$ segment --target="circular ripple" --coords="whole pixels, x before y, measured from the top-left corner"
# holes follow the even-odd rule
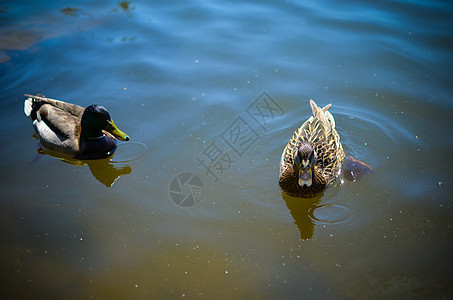
[[[115,163],[125,163],[134,162],[142,159],[148,155],[150,151],[147,145],[141,142],[135,141],[122,143],[119,143],[114,155],[110,162]]]
[[[344,225],[350,223],[352,220],[353,212],[349,207],[338,204],[333,204],[329,205],[319,205],[311,209],[309,213],[310,218],[318,225],[330,226],[339,225]]]

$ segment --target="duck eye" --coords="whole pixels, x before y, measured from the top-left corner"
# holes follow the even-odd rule
[[[300,164],[301,163],[300,158],[297,152],[296,152],[294,156],[294,161],[295,163]]]

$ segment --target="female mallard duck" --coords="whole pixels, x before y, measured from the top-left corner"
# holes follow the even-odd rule
[[[128,141],[129,137],[117,128],[111,118],[108,112],[103,106],[95,105],[91,105],[86,108],[73,104],[57,100],[46,98],[41,95],[26,95],[29,99],[25,100],[24,109],[25,114],[32,120],[35,131],[42,146],[49,150],[80,159],[98,159],[110,156],[116,150],[116,139],[124,141]]]
[[[313,115],[298,129],[294,133],[291,139],[286,146],[282,155],[280,166],[279,184],[283,191],[291,196],[307,198],[314,197],[324,191],[336,178],[339,174],[341,169],[341,165],[345,157],[338,132],[335,129],[335,121],[333,116],[328,110],[332,104],[327,105],[323,108],[318,107],[314,101],[310,100]]]

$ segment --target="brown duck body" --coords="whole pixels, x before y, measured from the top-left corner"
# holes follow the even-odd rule
[[[29,97],[24,104],[24,112],[33,122],[33,126],[37,136],[42,146],[48,150],[72,157],[83,159],[96,159],[108,157],[116,150],[116,138],[124,140],[130,139],[117,128],[114,124],[105,108],[98,106],[93,106],[105,111],[105,128],[99,128],[96,136],[89,137],[85,132],[88,132],[82,123],[82,119],[86,109],[80,106],[62,101],[46,98],[40,95],[35,96],[31,95],[25,95]],[[99,113],[94,111],[95,117],[99,119]]]
[[[295,197],[309,198],[314,197],[322,193],[329,185],[333,183],[339,174],[341,169],[341,165],[344,159],[344,154],[339,135],[335,128],[335,121],[332,115],[328,110],[331,106],[330,104],[321,109],[313,100],[310,100],[313,116],[308,119],[302,126],[295,131],[291,139],[286,146],[281,157],[280,167],[279,184],[283,191],[289,195]],[[304,142],[312,144],[317,157],[316,162],[312,169],[311,185],[300,185],[299,176],[299,168],[294,159],[299,146]]]

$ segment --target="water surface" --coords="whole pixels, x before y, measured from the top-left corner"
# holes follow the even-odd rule
[[[254,1],[238,2],[216,1],[117,2],[105,1],[74,1],[70,3],[37,3],[25,0],[4,2],[0,8],[0,66],[2,147],[1,152],[1,260],[4,291],[12,298],[210,298],[220,295],[230,298],[298,298],[302,296],[318,299],[452,298],[451,270],[453,142],[450,138],[453,122],[453,51],[453,7],[449,1]],[[355,182],[340,179],[320,197],[307,201],[284,196],[278,186],[278,171],[281,152],[293,132],[310,114],[309,99],[323,106],[329,103],[346,153],[372,166],[375,172]],[[37,93],[86,106],[96,103],[106,106],[118,127],[132,137],[129,143],[120,143],[113,158],[96,162],[70,162],[39,153],[31,123],[23,113],[24,93]]]

